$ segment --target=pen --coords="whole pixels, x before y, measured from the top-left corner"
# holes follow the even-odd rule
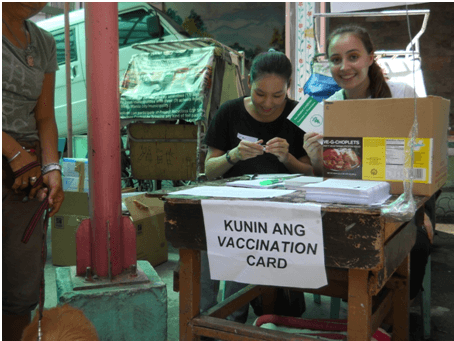
[[[282,181],[281,179],[273,179],[269,180],[261,181],[259,184],[262,186],[270,185],[278,183]]]

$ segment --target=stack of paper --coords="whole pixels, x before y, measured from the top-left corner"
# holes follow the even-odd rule
[[[374,181],[356,180],[334,179],[329,179],[319,183],[308,184],[303,187],[306,192],[306,200],[310,201],[340,203],[351,204],[374,205],[378,205],[383,203],[390,198],[390,184],[387,182]]]
[[[311,183],[318,183],[323,181],[323,177],[305,176],[301,176],[285,180],[284,183],[285,188],[290,189],[300,189],[305,186]]]

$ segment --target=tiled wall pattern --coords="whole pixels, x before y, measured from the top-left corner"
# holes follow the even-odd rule
[[[300,2],[295,4],[296,23],[295,28],[296,43],[294,68],[296,77],[295,82],[296,87],[295,96],[295,100],[300,101],[304,95],[303,91],[303,87],[311,74],[310,63],[314,56],[315,52],[314,28],[313,17],[315,2]]]

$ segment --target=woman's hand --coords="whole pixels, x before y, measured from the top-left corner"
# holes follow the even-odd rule
[[[48,217],[51,217],[56,214],[59,210],[62,203],[64,199],[64,193],[62,187],[62,183],[61,174],[58,170],[54,170],[44,175],[44,182],[47,186],[44,192],[40,192],[39,195],[48,192],[48,200],[51,211]]]
[[[311,133],[306,133],[304,136],[304,142],[303,147],[306,151],[311,160],[311,162],[315,162],[317,163],[322,161],[323,160],[323,156],[322,154],[323,148],[321,144],[317,141],[321,138],[323,138],[323,135],[313,132],[309,132]]]
[[[323,146],[317,141],[323,137],[323,135],[313,132],[309,132],[304,135],[304,142],[303,147],[307,153],[310,159],[314,171],[314,175],[320,176],[322,174],[323,154]]]
[[[275,137],[267,142],[266,145],[266,153],[269,153],[275,155],[281,163],[285,163],[288,161],[289,153],[289,144],[285,139],[277,137]]]
[[[21,191],[34,184],[41,175],[41,170],[40,165],[29,170],[25,173],[17,177],[14,182],[12,189],[17,193]],[[10,164],[12,171],[15,172],[19,170],[29,164],[37,160],[36,156],[30,154],[26,151],[22,150],[20,155],[13,160]],[[39,189],[43,188],[43,184],[31,189],[29,195],[28,195],[30,199],[34,198]]]
[[[241,161],[257,157],[259,155],[263,155],[264,153],[264,148],[261,144],[263,143],[263,140],[259,140],[255,142],[251,142],[242,140],[237,147],[233,150],[232,150],[231,154],[236,156],[233,160],[234,162]]]

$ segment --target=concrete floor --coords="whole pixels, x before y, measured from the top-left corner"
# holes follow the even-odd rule
[[[454,224],[438,224],[436,228],[437,232],[432,258],[432,336],[430,340],[439,341],[452,341],[454,333],[454,281]],[[179,328],[178,324],[179,302],[178,293],[173,292],[173,271],[179,259],[178,251],[170,245],[169,252],[169,258],[167,262],[154,268],[167,286],[168,300],[168,331],[167,340],[172,341],[179,341]],[[45,269],[46,284],[45,289],[45,308],[53,308],[57,303],[55,272],[56,267],[52,265],[51,235],[48,234],[48,257]],[[330,302],[328,297],[322,297],[321,305],[314,303],[312,295],[306,294],[306,311],[302,316],[307,318],[316,317],[325,318],[329,317],[329,310]],[[419,301],[418,297],[413,303],[410,316],[412,341],[423,340],[422,335]],[[343,301],[340,312],[340,318],[347,318],[347,304]],[[252,324],[256,318],[251,308],[247,324]],[[149,340],[155,340],[151,336]]]

